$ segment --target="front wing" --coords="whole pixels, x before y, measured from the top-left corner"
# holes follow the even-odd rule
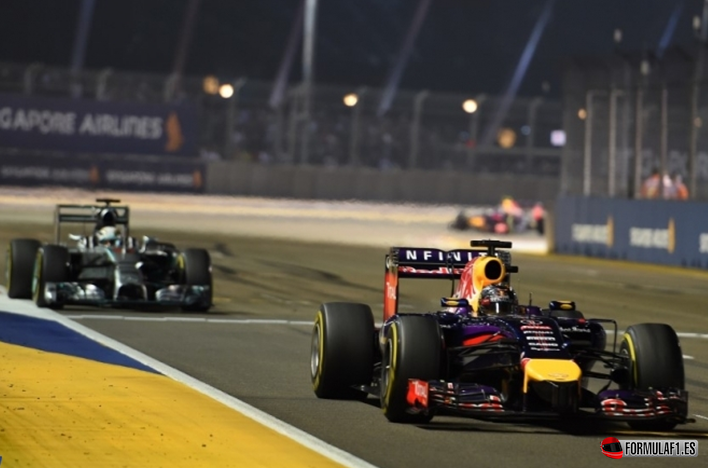
[[[409,379],[407,401],[411,413],[429,412],[451,414],[487,419],[505,418],[558,418],[562,413],[546,410],[542,411],[510,408],[504,402],[500,393],[493,387],[471,383],[463,383]],[[671,420],[680,423],[693,422],[687,418],[688,408],[688,391],[677,389],[668,389],[664,391],[653,390],[649,391],[607,390],[595,395],[592,401],[582,404],[575,415],[620,421],[647,420]]]
[[[126,307],[149,306],[172,307],[195,306],[211,306],[210,286],[182,285],[170,285],[156,291],[153,299],[149,299],[146,292],[141,299],[127,299],[107,296],[104,290],[90,283],[70,282],[48,282],[45,286],[44,293],[46,302],[50,304],[98,306],[121,306]]]

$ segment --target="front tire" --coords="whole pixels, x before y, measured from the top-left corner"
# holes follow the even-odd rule
[[[8,297],[16,299],[32,299],[32,294],[33,270],[38,249],[40,248],[41,244],[38,240],[30,239],[14,239],[9,244],[6,256],[6,285]]]
[[[208,251],[204,249],[191,248],[185,250],[180,254],[179,261],[182,283],[191,286],[200,286],[207,287],[207,292],[204,301],[182,307],[183,311],[206,312],[211,308],[213,299],[213,285],[211,259]]]
[[[673,328],[665,324],[648,323],[630,326],[625,333],[620,351],[628,356],[630,360],[630,388],[640,390],[656,389],[661,390],[669,388],[685,389],[685,378],[683,357],[678,338]],[[669,421],[633,421],[628,423],[633,429],[642,430],[655,430],[664,431],[673,429],[678,423]]]
[[[56,309],[61,309],[64,305],[54,302],[48,302],[45,294],[47,283],[69,282],[69,266],[70,256],[66,247],[55,245],[47,245],[42,247],[37,251],[32,286],[32,297],[35,303],[39,307],[50,307]]]
[[[432,415],[425,413],[408,413],[407,395],[409,379],[419,379],[424,381],[437,380],[441,376],[442,340],[441,332],[438,322],[433,318],[421,315],[404,315],[396,318],[386,330],[381,370],[380,395],[382,410],[389,421],[403,423],[427,423],[432,419]]]
[[[313,331],[311,347],[311,377],[315,394],[320,398],[345,399],[364,399],[368,394],[352,387],[359,385],[370,385],[372,381],[374,358],[374,323],[372,311],[368,305],[353,303],[326,303],[321,305],[316,317]]]

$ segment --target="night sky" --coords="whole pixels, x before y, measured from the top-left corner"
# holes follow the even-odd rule
[[[509,81],[526,42],[546,0],[434,0],[401,83],[401,87],[464,92],[501,92]],[[623,50],[657,49],[664,30],[679,0],[559,0],[520,91],[524,95],[540,94],[544,80],[550,82],[552,95],[558,93],[562,58],[576,55],[612,54],[614,48],[613,32],[616,27],[624,30]],[[299,0],[202,0],[185,71],[191,75],[216,74],[225,78],[243,76],[272,82],[280,63]],[[335,84],[383,86],[419,0],[320,0],[318,31],[316,81]],[[97,0],[86,56],[85,68],[111,68],[166,73],[171,70],[187,0]],[[70,65],[80,0],[0,0],[0,61]],[[691,47],[693,42],[692,17],[701,13],[704,0],[685,0],[671,44]],[[299,53],[291,76],[294,81],[300,77]]]

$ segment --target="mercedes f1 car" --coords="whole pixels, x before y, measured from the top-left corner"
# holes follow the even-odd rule
[[[365,398],[370,394],[378,398],[385,416],[392,422],[424,423],[441,413],[488,419],[511,418],[601,418],[626,422],[635,429],[668,430],[688,421],[688,394],[685,389],[683,358],[677,334],[669,325],[650,323],[629,326],[618,347],[617,326],[615,320],[586,318],[571,301],[551,301],[548,308],[518,304],[509,279],[519,269],[511,264],[511,242],[487,240],[471,242],[473,249],[446,251],[434,249],[394,247],[386,256],[383,324],[376,328],[370,306],[356,303],[323,303],[315,318],[311,350],[311,377],[317,398]],[[432,278],[453,280],[453,296],[441,298],[441,310],[417,314],[397,312],[400,278]],[[615,338],[608,344],[605,325],[614,325]]]
[[[40,307],[61,308],[66,305],[110,306],[128,308],[144,308],[152,306],[179,307],[187,311],[207,311],[212,305],[212,273],[210,256],[207,250],[190,248],[180,251],[173,244],[162,242],[155,238],[144,236],[141,242],[130,236],[129,207],[116,205],[120,200],[97,199],[103,205],[57,205],[55,211],[55,234],[53,243],[44,245],[34,239],[15,239],[10,242],[6,258],[6,284],[8,297],[31,299]],[[68,246],[62,239],[62,227],[67,223],[91,224],[91,232],[83,235],[69,234],[68,238],[74,245]]]

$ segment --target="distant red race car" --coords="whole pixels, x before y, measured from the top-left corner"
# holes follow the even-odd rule
[[[514,200],[508,203],[503,202],[497,207],[488,209],[482,213],[470,215],[464,210],[460,211],[455,219],[450,223],[449,227],[458,230],[474,230],[487,233],[504,234],[535,231],[540,235],[544,235],[546,213],[542,203],[537,203],[530,207],[524,208]]]

